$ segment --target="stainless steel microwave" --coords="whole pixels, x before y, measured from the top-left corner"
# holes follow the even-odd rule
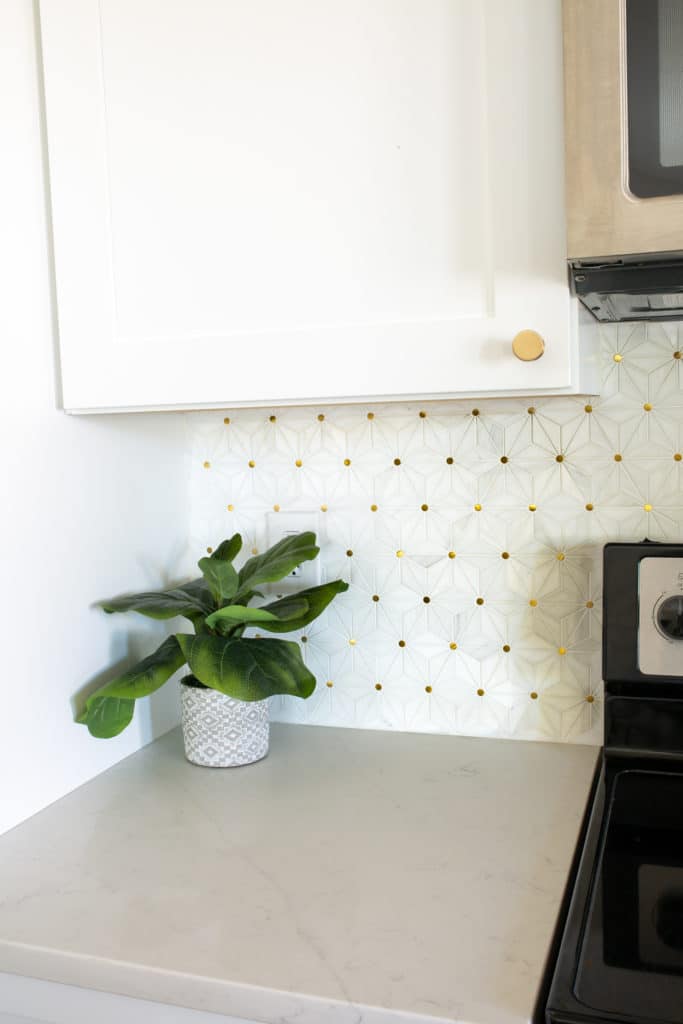
[[[598,320],[683,319],[683,0],[563,0],[568,259],[573,290]]]

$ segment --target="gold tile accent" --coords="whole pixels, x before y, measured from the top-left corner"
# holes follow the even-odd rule
[[[683,455],[682,454],[678,452],[674,454],[673,459],[678,462],[679,462],[683,459]]]
[[[406,644],[405,640],[402,640],[402,639],[398,641],[398,646],[401,648],[405,648]]]
[[[301,468],[303,464],[301,459],[296,459],[295,461],[295,465],[297,468]]]
[[[449,559],[453,559],[456,558],[456,552],[452,550],[448,552],[448,557]]]
[[[373,602],[379,602],[380,600],[380,596],[376,594],[375,593],[372,597]]]
[[[473,506],[474,510],[478,512],[482,511],[482,505],[478,503]]]
[[[653,511],[653,505],[649,503],[645,503],[643,507],[644,511],[649,513]]]
[[[322,512],[326,512],[328,511],[328,507],[327,504],[323,504],[319,507]]]
[[[589,414],[593,412],[593,406],[590,404],[588,404],[584,406],[584,411]]]
[[[347,549],[346,552],[346,556],[348,557],[352,557],[353,555],[353,550],[351,549]]]
[[[617,363],[619,363],[623,360],[623,356],[619,353],[615,353],[613,356],[613,361]]]
[[[585,699],[587,703],[592,704],[595,700],[594,696],[589,694],[590,695],[587,695]]]
[[[234,511],[234,505],[232,504],[228,504],[227,506],[227,510],[230,512]]]
[[[615,462],[621,462],[622,460],[622,455],[619,453],[615,453],[613,458]]]
[[[260,552],[258,552],[258,548],[255,546],[251,548],[251,553],[252,555],[256,555]]]
[[[559,561],[564,561],[565,559],[565,554],[562,552],[558,552],[556,555],[556,559]]]
[[[673,354],[673,358],[677,360],[681,359],[682,355],[681,351],[676,350]]]
[[[428,604],[430,603],[431,599],[429,596],[423,596],[423,603]]]
[[[344,461],[344,466],[348,467],[349,466],[351,465],[351,461],[349,458],[345,458]]]
[[[203,464],[203,468],[208,469],[210,468],[211,464],[209,461],[204,461]]]
[[[269,418],[269,422],[274,423],[276,422],[277,418],[275,415],[270,415]]]
[[[502,648],[503,652],[508,653],[510,652],[511,648],[509,644],[504,644]]]
[[[308,638],[306,635],[302,635],[300,639],[301,643],[305,643],[304,644],[308,642]]]
[[[378,511],[378,507],[376,504],[372,504],[370,507],[370,509],[373,513],[374,512]]]
[[[590,512],[594,510],[594,507],[593,503],[588,502],[590,503],[586,503],[585,508],[585,510]]]
[[[558,654],[561,655],[566,655],[567,651],[566,647],[560,646],[558,649]]]
[[[421,506],[421,510],[424,512],[428,511],[429,509],[429,508],[428,504],[422,504]]]
[[[430,685],[426,685],[425,687],[425,691],[427,694],[431,694],[433,690],[432,686]]]
[[[556,454],[555,460],[557,463],[561,463],[564,461],[564,457],[562,454],[558,454],[557,456]]]
[[[473,410],[472,408],[471,414],[473,417],[477,417],[480,415],[480,411],[478,408],[474,408]]]
[[[328,680],[326,681],[326,685],[328,688],[332,688],[334,685],[333,681],[332,680]]]
[[[367,415],[367,419],[371,421],[372,420],[374,419],[374,412],[368,412]]]
[[[209,546],[207,546],[206,550],[209,555],[211,555],[213,552],[213,547]]]
[[[480,597],[477,597],[476,600],[476,604],[480,606],[484,604],[484,598]]]
[[[400,549],[395,552],[397,558],[401,558],[404,557],[404,551],[401,549]]]
[[[510,558],[510,556],[509,552],[505,551],[504,550],[501,554],[501,558],[505,560],[506,560]]]
[[[528,509],[530,512],[534,512],[537,510],[537,506],[534,504],[529,504]]]
[[[538,602],[537,600],[533,598],[529,600],[529,605],[534,608],[538,606]]]
[[[459,645],[455,642],[450,642],[449,646],[450,650],[457,650],[458,646]]]
[[[323,422],[325,419],[325,415],[321,413],[317,415],[317,418],[319,422]]]
[[[425,411],[420,411],[418,415],[419,415],[419,417],[423,419],[427,417],[427,412]]]
[[[274,506],[273,504],[273,511],[275,512],[279,512],[281,507],[279,504],[275,504]]]
[[[477,691],[476,690],[478,696],[483,697],[485,694],[485,690],[482,688],[478,688]]]
[[[231,417],[224,417],[223,422],[225,425],[229,425],[231,421],[230,418]]]
[[[594,603],[592,600],[588,600],[585,604],[586,608],[591,609],[594,607]]]
[[[375,684],[375,690],[377,691],[381,691],[382,689],[382,684],[378,682],[378,683]]]
[[[401,465],[401,459],[397,457],[398,458],[394,458],[393,463],[396,467],[397,466]]]
[[[533,700],[539,699],[538,698],[538,693],[534,691],[533,690],[530,694],[530,698]]]
[[[504,455],[500,457],[500,461],[502,464],[506,464],[510,461],[509,460],[508,456]]]
[[[652,406],[649,402],[645,402],[643,406],[644,411],[648,412],[652,411]]]
[[[447,456],[445,462],[446,460],[447,465],[453,465],[454,461],[453,457],[451,456]]]
[[[527,413],[530,415],[534,415],[536,412],[536,408],[532,406],[527,408]]]
[[[248,464],[249,468],[255,468],[256,463],[255,462],[254,460],[249,460]]]
[[[356,639],[352,638],[350,638],[348,642],[350,646],[355,646],[357,643]]]

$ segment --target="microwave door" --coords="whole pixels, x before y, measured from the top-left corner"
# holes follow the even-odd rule
[[[683,0],[626,0],[626,69],[628,132],[628,187],[633,196],[643,198],[683,194]]]

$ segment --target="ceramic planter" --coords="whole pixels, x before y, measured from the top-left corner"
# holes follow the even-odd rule
[[[268,753],[269,739],[269,700],[246,702],[234,699],[214,690],[188,684],[189,676],[180,682],[181,695],[182,725],[186,758],[194,764],[212,767],[231,767],[249,764],[265,757]]]

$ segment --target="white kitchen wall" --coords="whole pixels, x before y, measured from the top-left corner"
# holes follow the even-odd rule
[[[0,449],[2,472],[0,511],[2,525],[0,606],[4,631],[0,726],[0,833],[135,750],[177,722],[177,695],[170,689],[139,708],[134,725],[116,741],[96,741],[72,721],[71,698],[103,676],[103,671],[147,650],[144,637],[161,631],[144,620],[125,622],[91,608],[94,601],[128,589],[158,584],[168,574],[182,571],[187,522],[187,476],[183,417],[160,415],[71,419],[56,408],[54,346],[34,12],[32,0],[2,0],[0,7],[0,123],[2,143],[0,166]]]
[[[343,577],[352,585],[302,637],[305,659],[318,678],[317,692],[306,702],[280,697],[273,702],[273,717],[318,724],[586,742],[601,742],[600,587],[602,545],[609,540],[683,540],[683,333],[675,325],[626,325],[601,330],[602,393],[600,398],[542,398],[300,409],[244,410],[192,415],[192,534],[198,552],[236,531],[243,532],[248,550],[262,550],[267,542],[267,518],[307,509],[319,517],[324,577]]]

